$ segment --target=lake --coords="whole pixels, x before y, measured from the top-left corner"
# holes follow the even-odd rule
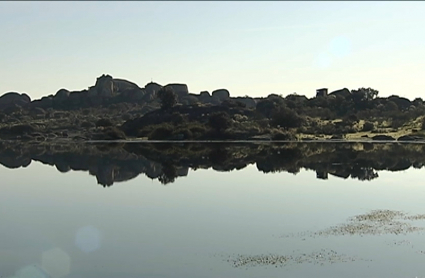
[[[172,144],[64,145],[40,145],[22,146],[11,144],[0,145],[0,174],[2,178],[0,201],[0,277],[38,278],[53,277],[313,277],[425,277],[425,241],[424,172],[425,146],[418,144],[259,144],[210,144]]]

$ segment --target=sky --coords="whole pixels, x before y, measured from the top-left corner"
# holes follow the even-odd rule
[[[0,94],[13,91],[27,94],[33,99],[56,93],[59,89],[82,90],[94,85],[97,77],[106,74],[134,82],[143,87],[152,80],[162,85],[173,83],[186,83],[191,94],[223,88],[230,90],[231,96],[243,96],[264,97],[272,93],[285,95],[293,93],[314,97],[316,88],[327,88],[331,91],[343,88],[356,89],[364,86],[377,89],[382,97],[397,95],[409,98],[423,97],[425,90],[425,2],[385,1],[340,1],[272,1],[223,1],[219,2],[135,1],[83,1],[69,2],[1,1],[0,6]]]

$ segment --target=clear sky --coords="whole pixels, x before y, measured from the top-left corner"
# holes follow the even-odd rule
[[[193,94],[203,90],[228,89],[232,96],[266,96],[272,92],[285,95],[295,92],[311,97],[317,88],[326,87],[332,90],[343,88],[356,89],[360,87],[371,87],[378,90],[380,96],[398,95],[410,98],[420,97],[425,98],[425,2],[369,2],[335,1],[317,2],[297,1],[251,2],[176,2],[172,1],[158,2],[114,2],[108,1],[46,2],[6,2],[0,2],[0,94],[11,91],[25,92],[34,98],[56,93],[59,89],[82,90],[94,84],[97,77],[105,73],[132,81],[142,87],[152,80],[163,85],[170,83],[186,83]]]

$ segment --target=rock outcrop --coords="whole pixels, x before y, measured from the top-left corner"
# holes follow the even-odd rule
[[[152,100],[156,98],[156,95],[158,91],[163,87],[157,83],[153,82],[151,82],[145,85],[145,100]]]
[[[221,101],[222,101],[226,100],[230,98],[230,94],[228,90],[226,89],[217,89],[219,90],[214,90],[212,93],[212,97],[216,97],[217,98]]]
[[[189,93],[188,88],[189,87],[185,84],[172,83],[165,86],[167,89],[167,87],[172,89],[177,96],[178,98],[178,100],[180,100],[187,96]]]
[[[30,97],[26,94],[20,94],[16,92],[8,92],[10,93],[6,93],[1,96],[0,97],[0,110],[4,110],[7,108],[16,106],[20,107],[24,107],[28,105],[31,101]]]
[[[332,92],[327,95],[330,96],[339,96],[345,98],[349,97],[351,94],[349,89],[347,88],[342,88],[344,89],[337,90]]]

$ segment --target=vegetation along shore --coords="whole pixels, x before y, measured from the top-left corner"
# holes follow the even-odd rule
[[[421,98],[409,99],[394,95],[384,98],[378,96],[378,91],[372,88],[342,89],[328,93],[328,89],[318,89],[315,96],[311,98],[295,94],[284,95],[271,94],[266,97],[231,97],[227,89],[218,89],[211,92],[203,91],[198,94],[190,93],[186,84],[174,84],[162,85],[152,82],[146,84],[143,88],[132,82],[107,75],[99,76],[94,85],[82,91],[70,91],[62,88],[54,94],[33,100],[25,93],[9,92],[0,96],[0,139],[5,140],[39,141],[78,140],[255,140],[277,141],[322,140],[340,140],[423,141],[425,137],[425,104]]]

